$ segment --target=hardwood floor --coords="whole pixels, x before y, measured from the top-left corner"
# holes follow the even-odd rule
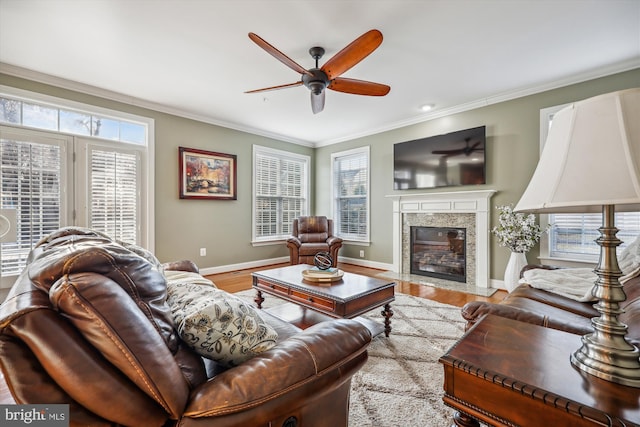
[[[482,301],[499,302],[507,295],[506,291],[500,290],[495,293],[490,297],[485,297],[473,295],[462,292],[452,291],[403,281],[399,281],[396,286],[397,292],[425,298],[452,305],[461,307],[468,302],[473,301]],[[275,265],[216,274],[205,276],[214,282],[218,288],[234,293],[244,290],[251,289],[252,283],[251,273],[255,271],[285,266],[289,264],[284,263]],[[339,268],[347,272],[370,276],[374,276],[383,271],[381,270],[349,264],[340,263]]]

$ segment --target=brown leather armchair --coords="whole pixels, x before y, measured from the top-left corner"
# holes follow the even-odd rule
[[[338,252],[342,245],[343,239],[333,235],[333,221],[325,216],[302,216],[294,220],[293,225],[292,236],[287,239],[287,246],[289,249],[291,264],[308,264],[313,265],[315,255],[320,252],[329,252],[333,260],[333,267],[336,267],[338,262]]]
[[[167,283],[162,269],[179,269],[197,272],[197,267],[190,261],[162,264],[145,250],[116,242],[101,234],[85,229],[62,229],[39,242],[30,255],[28,266],[20,275],[0,309],[0,367],[5,380],[0,396],[6,396],[8,391],[16,403],[69,404],[71,426],[238,426],[347,426],[351,377],[366,362],[371,333],[357,321],[342,319],[323,322],[303,331],[262,311],[262,317],[278,331],[278,342],[274,347],[235,367],[225,369],[193,352],[178,336],[167,302]]]

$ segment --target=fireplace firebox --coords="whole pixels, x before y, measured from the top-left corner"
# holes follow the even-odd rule
[[[440,227],[410,226],[410,273],[459,282],[466,283],[466,228]]]

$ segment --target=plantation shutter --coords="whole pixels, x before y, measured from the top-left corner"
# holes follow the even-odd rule
[[[336,226],[337,235],[347,240],[366,241],[369,236],[368,224],[369,208],[368,198],[369,178],[369,156],[368,150],[357,150],[343,155],[334,155],[333,171],[335,202],[336,211],[334,215]]]
[[[282,229],[281,233],[284,235],[290,235],[292,232],[293,220],[302,214],[302,194],[304,175],[303,176],[304,166],[298,161],[285,158],[281,160],[281,170],[282,212]]]
[[[277,207],[277,198],[278,192],[277,173],[278,159],[273,157],[262,154],[256,154],[256,174],[255,178],[256,186],[256,200],[255,213],[256,211],[255,232],[257,237],[275,236],[277,233],[277,224],[278,220]]]
[[[125,152],[92,148],[90,152],[90,168],[89,172],[90,188],[90,201],[89,220],[90,228],[101,231],[112,237],[125,242],[134,244],[138,242],[138,225],[139,221],[138,202],[139,159],[136,152]]]
[[[295,156],[283,151],[262,149],[256,148],[254,152],[254,192],[255,196],[254,215],[254,240],[278,239],[285,238],[291,234],[293,219],[306,214],[307,208],[307,191],[308,158]]]
[[[41,137],[35,132],[27,133],[2,128],[0,134],[0,182],[1,186],[0,213],[11,219],[9,226],[15,229],[15,233],[9,234],[7,239],[0,240],[0,270],[3,284],[13,282],[15,278],[25,267],[28,254],[34,245],[42,238],[62,226],[66,225],[65,216],[66,155],[69,142],[67,138],[53,138]]]
[[[600,253],[600,248],[595,240],[600,237],[599,229],[602,225],[602,214],[557,214],[548,216],[551,225],[550,234],[550,242],[551,256],[561,258],[582,258],[586,256],[597,257]],[[620,250],[633,241],[640,233],[640,214],[632,212],[616,213],[615,220],[616,227],[620,230],[617,234],[618,238],[623,241]]]

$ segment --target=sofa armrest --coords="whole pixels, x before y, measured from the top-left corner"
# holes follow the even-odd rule
[[[327,243],[330,247],[331,246],[339,244],[341,245],[343,241],[343,239],[339,237],[335,236],[332,236],[327,239]]]
[[[479,301],[472,301],[464,305],[461,311],[462,316],[467,322],[466,330],[468,329],[480,320],[487,314],[491,314],[520,321],[548,327],[549,320],[547,316],[507,305],[490,303]]]
[[[298,237],[293,236],[291,236],[287,238],[287,246],[291,248],[298,248],[301,246],[301,242]]]
[[[189,404],[184,413],[184,417],[195,418],[224,416],[243,412],[269,401],[281,400],[277,405],[287,410],[291,402],[286,395],[296,395],[300,389],[313,390],[309,395],[336,388],[348,380],[366,361],[366,350],[372,338],[370,331],[356,320],[339,319],[317,324],[284,341],[273,348],[211,379],[193,390]]]
[[[466,328],[467,330],[483,318],[486,314],[491,314],[553,329],[561,330],[567,332],[580,335],[592,332],[593,330],[581,323],[572,324],[563,319],[557,319],[552,316],[545,315],[525,309],[503,304],[497,304],[479,301],[474,301],[466,304],[461,311],[462,316],[467,322]]]
[[[195,273],[199,273],[199,269],[197,265],[193,261],[189,260],[182,260],[178,261],[168,262],[162,264],[164,270],[181,271],[191,272]]]

